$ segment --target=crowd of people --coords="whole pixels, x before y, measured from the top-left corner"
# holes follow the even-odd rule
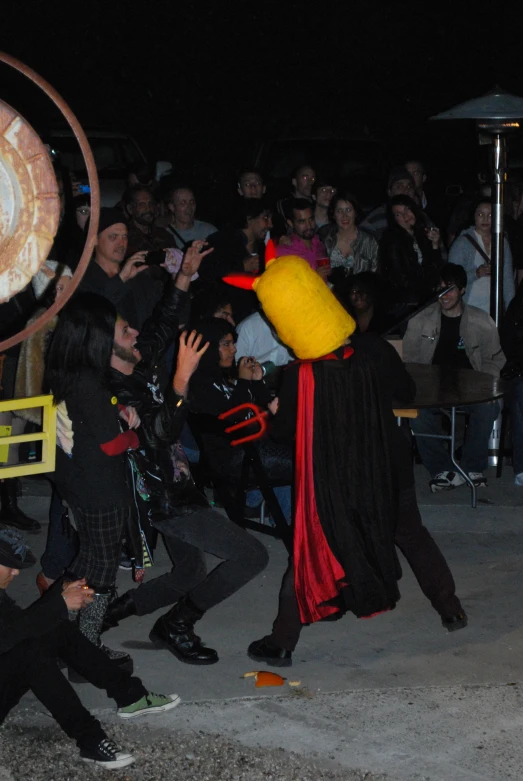
[[[79,747],[82,759],[110,768],[126,767],[134,758],[116,746],[82,704],[58,667],[66,665],[70,682],[89,681],[115,698],[121,718],[166,711],[178,705],[179,696],[151,694],[135,676],[131,656],[106,645],[101,635],[128,618],[166,610],[150,628],[149,640],[182,662],[197,665],[218,663],[218,651],[203,644],[194,629],[203,615],[258,575],[269,562],[264,545],[216,507],[224,491],[241,503],[246,518],[262,514],[264,499],[252,477],[240,496],[245,473],[244,449],[232,445],[221,416],[241,405],[255,405],[268,415],[268,432],[252,444],[294,539],[272,632],[248,646],[249,657],[272,666],[288,666],[304,625],[352,612],[362,618],[393,608],[400,597],[398,546],[448,632],[468,625],[445,558],[421,521],[414,488],[412,439],[393,419],[393,402],[412,402],[416,386],[395,350],[383,336],[395,332],[403,337],[403,361],[485,372],[508,379],[516,485],[523,486],[523,265],[523,187],[511,186],[504,253],[504,316],[499,332],[489,315],[491,266],[491,199],[485,189],[464,197],[445,226],[432,213],[426,172],[421,161],[409,160],[390,171],[384,202],[363,214],[357,196],[307,163],[294,172],[287,197],[271,201],[261,172],[249,167],[238,174],[237,204],[221,228],[198,218],[195,192],[188,182],[171,182],[160,190],[147,170],[133,170],[119,204],[100,210],[95,250],[77,291],[45,328],[2,356],[2,398],[52,393],[57,410],[57,460],[52,482],[48,540],[36,581],[42,597],[23,611],[5,593],[19,570],[36,563],[21,533],[39,533],[41,524],[20,510],[16,479],[1,480],[0,539],[0,722],[30,688]],[[28,288],[0,307],[2,338],[15,333],[66,292],[80,257],[90,217],[88,194],[63,200],[61,225],[51,254]],[[410,423],[433,492],[455,489],[464,483],[441,439],[419,436],[441,431],[441,410],[425,409]],[[489,436],[500,406],[492,402],[466,408],[468,423],[460,465],[477,487],[485,485]],[[42,422],[36,410],[0,414],[0,424],[14,434],[37,431]],[[160,537],[174,565],[169,573],[154,578],[150,571]],[[9,447],[8,464],[38,459],[37,444]],[[131,568],[135,586],[116,597],[115,584],[119,567]],[[257,425],[251,406],[232,417],[253,432]],[[205,554],[213,554],[221,562],[208,573]]]

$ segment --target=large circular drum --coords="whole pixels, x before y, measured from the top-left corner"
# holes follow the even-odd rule
[[[44,145],[29,123],[5,102],[0,101],[0,303],[5,302],[24,288],[43,264],[48,255],[58,228],[60,217],[60,200],[57,183],[49,156]]]

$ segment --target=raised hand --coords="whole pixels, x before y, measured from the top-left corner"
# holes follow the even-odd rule
[[[182,332],[180,337],[176,371],[173,380],[173,387],[176,393],[185,397],[191,377],[196,370],[202,356],[210,346],[208,341],[201,347],[203,337],[194,330],[189,335],[187,331]]]

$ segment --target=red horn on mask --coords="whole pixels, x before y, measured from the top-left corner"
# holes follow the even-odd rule
[[[246,290],[253,290],[254,282],[259,278],[245,273],[238,273],[234,274],[230,274],[222,277],[222,281],[232,286]]]

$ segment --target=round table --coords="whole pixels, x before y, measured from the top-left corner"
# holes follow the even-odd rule
[[[456,369],[432,365],[406,363],[406,368],[414,379],[417,388],[415,398],[407,404],[394,402],[393,407],[398,413],[402,410],[415,410],[432,407],[449,408],[451,429],[450,435],[415,434],[415,436],[423,436],[450,441],[450,454],[453,465],[470,486],[472,493],[472,506],[476,508],[476,486],[455,460],[455,420],[456,408],[468,405],[490,402],[501,398],[507,388],[503,380],[486,373],[467,369]],[[402,419],[400,414],[398,420]]]

